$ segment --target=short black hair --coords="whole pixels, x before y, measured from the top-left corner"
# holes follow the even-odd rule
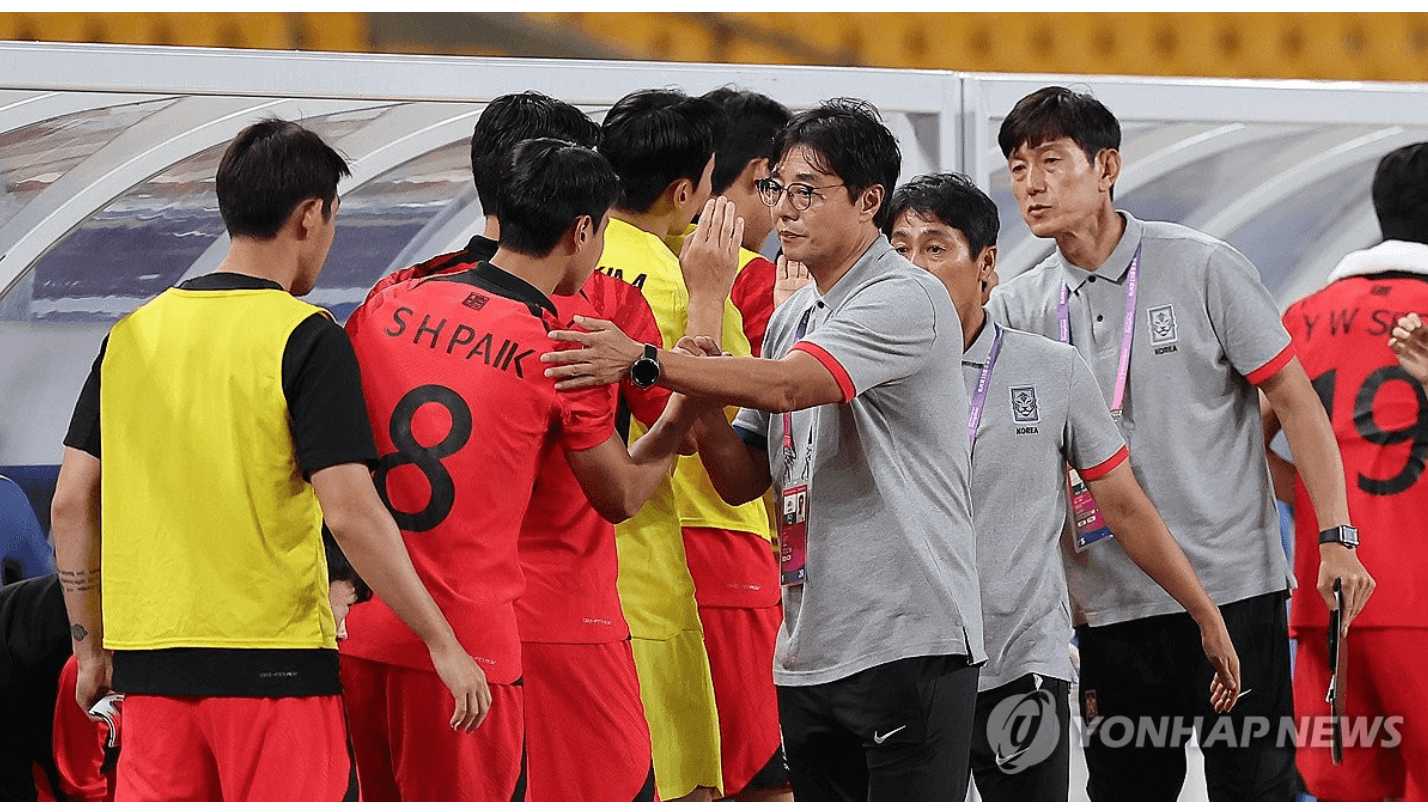
[[[246,127],[230,143],[219,164],[216,176],[216,191],[220,213],[230,238],[244,237],[272,240],[297,207],[305,201],[316,198],[323,200],[323,217],[330,217],[340,179],[351,174],[346,160],[314,132],[294,122],[270,117]]]
[[[1000,226],[998,210],[994,202],[965,175],[950,172],[920,176],[901,186],[894,192],[888,204],[889,216],[882,229],[886,235],[891,236],[893,225],[903,213],[910,210],[921,216],[931,216],[962,233],[966,239],[973,258],[977,257],[985,248],[996,245]]]
[[[775,137],[774,150],[779,162],[793,149],[802,146],[812,151],[815,167],[842,180],[850,198],[855,198],[867,188],[877,185],[883,186],[885,197],[873,221],[880,229],[888,218],[887,196],[894,190],[901,168],[901,154],[897,139],[883,122],[877,108],[865,100],[853,98],[836,98],[825,101],[818,106],[795,116]]]
[[[1121,129],[1118,120],[1106,106],[1088,93],[1079,93],[1063,86],[1048,86],[1031,93],[1018,101],[1001,125],[997,140],[1005,158],[1023,144],[1033,149],[1046,142],[1065,137],[1075,142],[1084,152],[1089,163],[1104,149],[1120,149]]]
[[[718,105],[724,112],[729,122],[728,129],[716,148],[714,169],[712,175],[712,191],[717,194],[726,191],[750,162],[765,157],[771,164],[776,157],[772,150],[774,138],[793,116],[790,110],[778,101],[760,93],[728,87],[720,87],[701,96]]]
[[[683,178],[698,183],[724,132],[726,121],[724,112],[710,100],[689,96],[678,90],[645,89],[626,95],[610,109],[603,121],[599,149],[607,158],[620,178],[621,188],[618,208],[639,212],[647,210],[672,183]]]
[[[500,247],[514,252],[537,257],[548,255],[579,217],[588,215],[599,226],[618,192],[619,180],[606,159],[596,151],[570,142],[548,138],[522,141],[513,149],[501,174],[498,189],[498,202],[501,209]]]
[[[527,91],[498,97],[488,104],[476,122],[470,144],[472,171],[479,201],[485,214],[500,217],[497,188],[502,170],[513,148],[523,140],[537,138],[553,138],[568,141],[587,148],[596,148],[600,137],[600,127],[575,106],[536,91]]]
[[[1378,164],[1372,184],[1372,200],[1384,239],[1393,239],[1428,244],[1428,142],[1420,142],[1402,147],[1386,155]]]

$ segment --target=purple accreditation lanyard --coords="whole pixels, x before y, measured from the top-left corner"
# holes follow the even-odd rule
[[[791,478],[796,457],[791,433],[792,429],[792,417],[790,412],[783,412],[782,417],[782,427],[783,431],[782,446],[785,465],[785,481]],[[805,336],[813,308],[811,307],[804,313],[795,331],[795,343]],[[812,434],[810,431],[810,443]]]
[[[969,404],[969,417],[968,432],[969,454],[973,450],[977,433],[985,404],[992,372],[1002,346],[1003,331],[999,325],[993,323],[994,331],[994,336],[987,360],[981,369],[974,392]]]
[[[1125,317],[1117,375],[1111,408],[1112,415],[1117,420],[1121,419],[1131,350],[1132,346],[1138,289],[1138,270],[1142,248],[1138,246],[1128,270],[1127,279]],[[1069,309],[1069,288],[1064,282],[1061,289],[1057,310],[1059,325],[1059,338],[1062,343],[1072,344]]]

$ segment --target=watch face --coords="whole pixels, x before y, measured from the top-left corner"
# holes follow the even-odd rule
[[[647,357],[642,357],[631,366],[630,373],[632,382],[641,387],[649,387],[657,381],[659,374],[659,367],[658,362]]]
[[[1341,541],[1346,545],[1356,547],[1359,545],[1358,532],[1355,527],[1345,526],[1340,528]]]

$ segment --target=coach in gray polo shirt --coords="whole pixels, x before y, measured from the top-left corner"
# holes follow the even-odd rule
[[[1342,580],[1350,618],[1361,608],[1373,585],[1352,550],[1342,464],[1328,419],[1291,347],[1274,302],[1245,257],[1223,242],[1179,225],[1140,221],[1113,206],[1111,194],[1121,166],[1119,122],[1099,101],[1061,87],[1047,87],[1022,99],[1004,121],[999,138],[1023,217],[1035,235],[1056,238],[1057,252],[1035,268],[1002,284],[992,295],[987,312],[1001,323],[1073,343],[1086,359],[1131,449],[1136,476],[1175,535],[1222,613],[1241,661],[1242,699],[1230,715],[1235,738],[1204,742],[1206,782],[1214,799],[1288,799],[1294,787],[1294,743],[1278,736],[1279,721],[1293,715],[1284,598],[1288,580],[1267,469],[1256,387],[1261,388],[1281,418],[1322,527],[1334,541],[1321,546],[1320,592],[1331,600],[1334,580]],[[1082,717],[1201,717],[1212,733],[1218,721],[1203,696],[1208,671],[1198,669],[1199,631],[1168,595],[1135,567],[1116,538],[1092,541],[1068,563],[1069,583],[1080,621]],[[1183,745],[1114,747],[1103,738],[1090,738],[1086,751],[1091,799],[1175,800],[1186,772]],[[1244,719],[1268,717],[1271,731],[1255,738]]]
[[[721,495],[735,503],[757,498],[773,485],[780,520],[785,616],[774,657],[782,730],[794,793],[801,802],[851,799],[961,802],[965,794],[978,662],[983,662],[982,624],[968,487],[967,400],[960,373],[961,327],[946,290],[937,280],[893,252],[878,230],[901,165],[896,140],[866,102],[839,100],[796,116],[775,142],[779,160],[761,189],[787,257],[804,263],[815,280],[775,310],[760,358],[713,358],[660,351],[653,356],[605,323],[577,319],[594,333],[556,332],[553,336],[587,345],[584,350],[561,352],[546,361],[568,363],[551,371],[565,388],[657,373],[659,383],[692,396],[745,407],[736,420],[741,439],[717,410],[705,418],[699,450]]]
[[[1076,469],[1132,560],[1185,607],[1200,627],[1205,653],[1217,671],[1212,697],[1216,709],[1232,708],[1238,684],[1238,661],[1219,610],[1201,586],[1185,556],[1133,476],[1126,446],[1089,370],[1074,348],[1037,335],[989,323],[983,309],[983,286],[995,273],[998,214],[995,204],[962,174],[922,175],[894,192],[885,229],[895,250],[940,279],[952,298],[963,327],[962,373],[970,399],[969,440],[974,437],[971,482],[988,661],[981,669],[971,766],[982,798],[988,802],[1064,802],[1068,796],[1070,752],[1068,690],[1072,670],[1067,647],[1071,627],[1061,543],[1074,550],[1067,523],[1067,465]]]

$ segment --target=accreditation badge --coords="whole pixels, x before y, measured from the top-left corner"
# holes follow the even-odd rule
[[[801,585],[806,578],[807,519],[808,509],[808,484],[782,489],[779,517],[780,563],[780,581],[783,586]]]
[[[1112,537],[1113,533],[1105,523],[1094,498],[1087,484],[1075,469],[1068,468],[1068,479],[1075,530],[1075,548],[1078,553],[1084,551],[1099,541]]]

